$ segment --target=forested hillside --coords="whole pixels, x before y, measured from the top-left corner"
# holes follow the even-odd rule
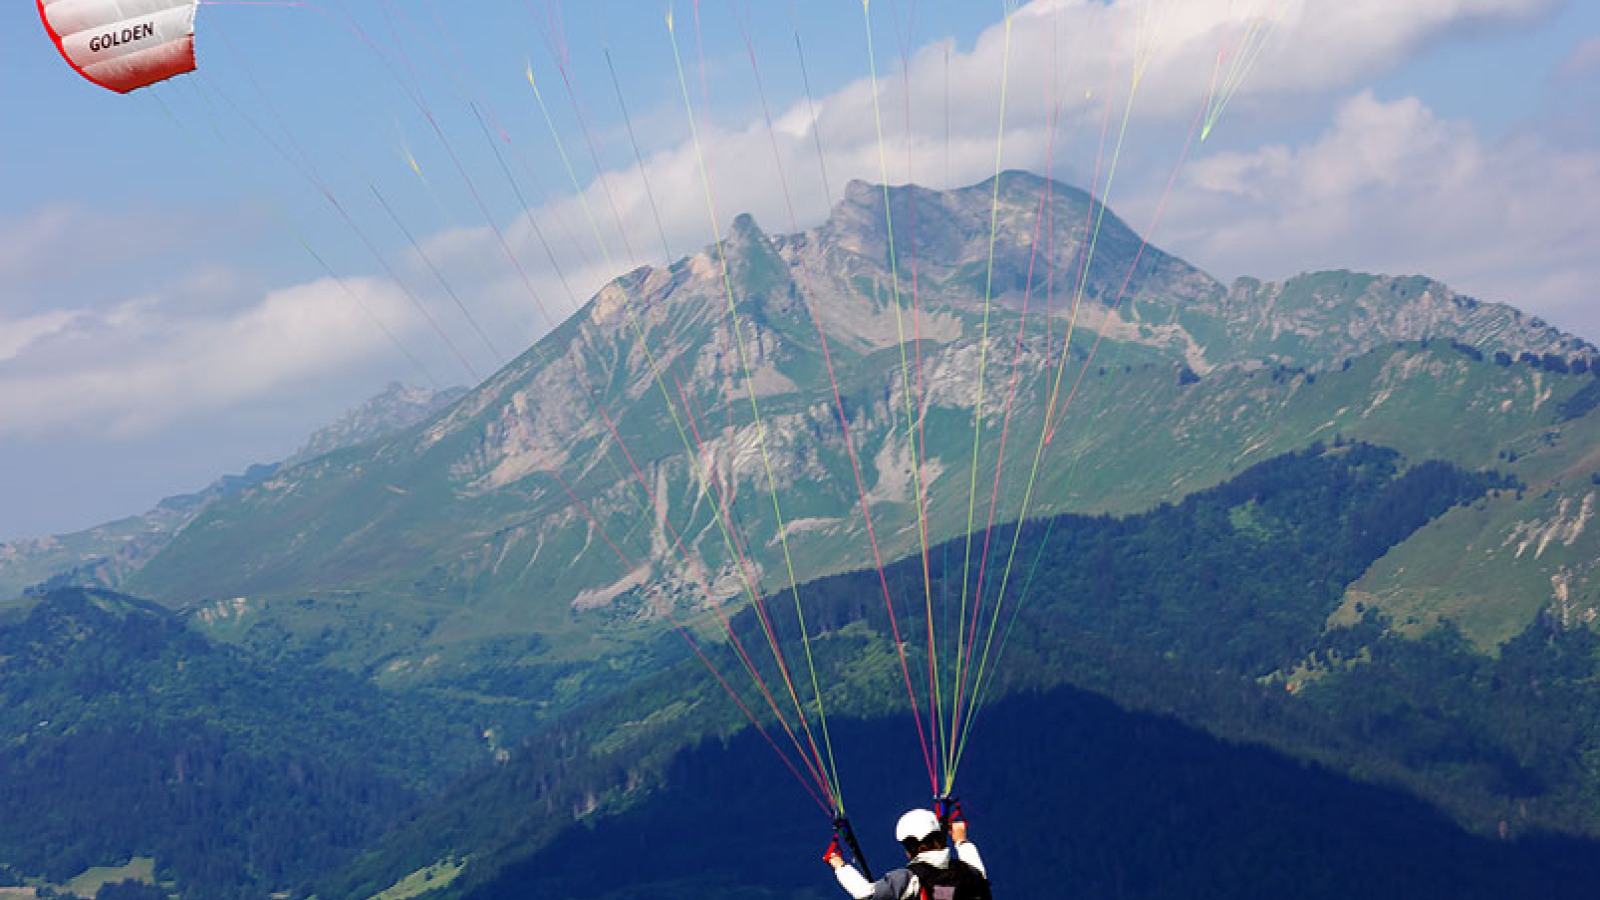
[[[160,875],[179,884],[187,897],[260,897],[278,889],[304,889],[313,876],[345,863],[397,816],[474,760],[489,758],[468,714],[424,697],[391,697],[348,673],[296,667],[267,668],[203,637],[172,613],[152,603],[108,592],[70,588],[44,595],[26,610],[10,610],[0,628],[0,865],[59,884],[89,868],[142,856],[155,857]]]
[[[1002,798],[972,794],[980,809],[1032,791],[1021,770],[1064,786],[1078,777],[1098,784],[1101,773],[1012,761],[1007,753],[1041,752],[1062,738],[1060,724],[1031,722],[1021,695],[1075,684],[1110,698],[1123,708],[1169,715],[1227,741],[1259,743],[1364,780],[1383,782],[1438,804],[1430,808],[1283,761],[1271,763],[1351,800],[1351,814],[1373,829],[1381,814],[1359,811],[1363,803],[1397,804],[1385,828],[1423,829],[1419,853],[1458,853],[1487,837],[1517,837],[1557,828],[1593,832],[1587,797],[1596,776],[1584,762],[1585,722],[1600,714],[1600,695],[1588,686],[1598,647],[1587,629],[1565,630],[1546,619],[1491,657],[1480,653],[1447,626],[1421,642],[1405,637],[1376,609],[1354,624],[1328,627],[1348,584],[1393,547],[1451,510],[1521,488],[1502,474],[1470,473],[1439,462],[1410,463],[1389,449],[1349,444],[1321,446],[1262,463],[1215,489],[1134,517],[1065,516],[1025,525],[1018,544],[1026,586],[1006,616],[987,697],[1011,697],[1002,716],[983,712],[961,770],[963,782],[997,780]],[[798,839],[810,804],[767,744],[748,731],[738,738],[741,762],[671,761],[662,745],[688,747],[697,735],[730,735],[739,716],[698,660],[688,659],[655,679],[565,718],[498,769],[475,776],[379,845],[382,850],[325,893],[357,898],[434,863],[470,859],[453,891],[486,884],[585,877],[555,850],[619,813],[612,840],[647,846],[663,826],[649,817],[697,800],[658,801],[656,785],[672,771],[712,797],[745,797],[741,787],[722,795],[712,784],[733,768],[776,785],[765,789],[797,830],[755,838],[738,825],[737,858],[776,853]],[[892,807],[928,794],[917,736],[895,684],[888,615],[876,596],[876,571],[838,575],[806,586],[808,622],[831,709],[872,720],[873,737],[838,737],[842,777]],[[1195,861],[1236,852],[1285,820],[1264,808],[1236,823],[1215,822],[1205,839],[1160,830],[1195,846]],[[959,542],[934,551],[936,589],[959,590]],[[898,601],[920,595],[920,560],[907,560],[886,573]],[[1540,852],[1523,845],[1501,851],[1517,879],[1542,868]],[[1106,864],[1137,873],[1151,864],[1142,845]],[[1170,802],[1169,771],[1151,769],[1150,803]],[[1303,854],[1284,866],[1286,880],[1329,863]],[[919,634],[927,625],[907,602],[900,633]],[[1276,852],[1308,854],[1318,841],[1295,835]],[[1458,885],[1431,867],[1406,885]],[[1332,892],[1383,883],[1339,876],[1325,882]],[[1046,878],[1032,854],[1016,862],[1023,880]],[[735,629],[754,642],[763,626],[747,611]],[[797,654],[797,631],[779,616],[774,627]],[[1242,771],[1272,756],[1255,750],[1243,753]],[[1198,805],[1228,809],[1221,787]],[[1100,746],[1082,751],[1117,759],[1122,751]],[[713,663],[732,671],[737,660],[722,651]],[[926,662],[910,641],[912,671]],[[1098,802],[1108,803],[1129,785],[1120,783]],[[879,716],[905,720],[887,731]],[[1270,791],[1260,802],[1286,802]]]

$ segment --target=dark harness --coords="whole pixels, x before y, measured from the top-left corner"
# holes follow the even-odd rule
[[[942,868],[923,862],[912,862],[906,867],[917,876],[922,900],[991,900],[990,886],[986,877],[977,869],[961,860],[952,852],[949,867]]]

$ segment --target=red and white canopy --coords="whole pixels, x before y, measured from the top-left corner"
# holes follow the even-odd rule
[[[91,81],[121,94],[195,69],[194,22],[198,0],[37,0],[41,18],[61,53],[77,71]]]

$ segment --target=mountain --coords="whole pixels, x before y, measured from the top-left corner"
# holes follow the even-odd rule
[[[0,543],[0,598],[9,599],[31,589],[39,591],[72,585],[115,588],[138,570],[204,509],[217,500],[264,481],[282,465],[291,465],[336,450],[365,443],[411,426],[462,397],[465,389],[453,388],[438,392],[391,383],[385,390],[311,436],[304,446],[281,464],[252,466],[240,475],[225,475],[198,492],[165,498],[153,510],[75,533]]]
[[[468,392],[466,388],[455,387],[437,391],[391,382],[384,390],[343,415],[337,421],[314,432],[302,447],[280,464],[284,466],[292,466],[341,449],[358,446],[405,430],[429,418],[458,401]]]
[[[927,669],[915,640],[968,591],[1017,603],[989,700],[1076,688],[1298,761],[1292,762],[1404,791],[1429,803],[1427,866],[1482,851],[1485,834],[1526,842],[1543,830],[1600,835],[1593,802],[1597,648],[1589,624],[1600,612],[1600,541],[1590,523],[1600,471],[1600,387],[1594,347],[1504,305],[1462,296],[1429,279],[1328,272],[1226,285],[1142,240],[1088,195],[1021,172],[950,192],[852,184],[828,221],[800,235],[770,235],[742,215],[722,243],[664,268],[630,271],[521,357],[442,411],[404,431],[300,461],[209,505],[123,584],[263,671],[338,671],[396,703],[448,703],[449,716],[518,740],[409,813],[339,875],[318,880],[318,897],[496,894],[549,866],[551,848],[589,848],[585,834],[663,829],[656,803],[751,732],[697,653],[722,672],[788,680],[767,657],[741,658],[771,636],[789,660],[811,657],[830,712],[870,733],[906,708],[900,673]],[[1042,739],[1020,716],[994,739],[1020,747]],[[1553,856],[1508,851],[1507,865],[1524,874]],[[1115,865],[1142,871],[1156,857],[1128,854]],[[701,893],[728,886],[714,878],[677,885]],[[300,873],[255,886],[301,886]],[[722,807],[742,797],[709,791]]]
[[[1026,513],[1135,512],[1218,483],[1253,462],[1340,435],[1479,468],[1506,462],[1533,490],[1497,508],[1460,514],[1460,528],[1483,530],[1483,566],[1513,573],[1521,588],[1509,614],[1470,628],[1474,640],[1491,647],[1534,618],[1559,573],[1570,597],[1589,597],[1597,545],[1582,525],[1592,416],[1562,420],[1556,409],[1590,385],[1592,346],[1505,306],[1463,297],[1432,280],[1321,272],[1272,285],[1243,279],[1229,288],[1142,241],[1107,209],[1074,189],[1017,172],[952,192],[852,184],[828,221],[804,234],[772,237],[741,216],[719,248],[621,277],[554,333],[423,428],[288,468],[208,511],[127,583],[133,591],[176,605],[234,604],[240,615],[206,615],[217,636],[255,647],[327,646],[326,660],[397,683],[474,679],[487,667],[518,672],[506,694],[572,700],[558,687],[578,666],[603,679],[627,679],[632,652],[666,628],[663,612],[706,617],[709,596],[734,603],[811,577],[875,565],[919,551],[923,541],[914,496],[925,495],[928,544],[956,537],[987,520],[990,483],[1000,485],[995,521],[1019,517],[1052,394],[1059,406]],[[1553,528],[1558,518],[1576,538],[1532,557],[1493,551],[1515,529]],[[982,471],[991,473],[1003,433],[1008,450],[999,475],[969,492],[982,370]],[[1397,605],[1418,595],[1374,582],[1357,602]],[[1503,607],[1464,584],[1450,607]],[[306,599],[338,607],[337,621],[300,615]],[[914,446],[904,426],[919,392],[926,400]],[[990,198],[998,196],[992,274],[988,263]],[[901,242],[890,259],[885,193]],[[1437,600],[1405,613],[1423,627]],[[1416,552],[1438,558],[1425,536]]]

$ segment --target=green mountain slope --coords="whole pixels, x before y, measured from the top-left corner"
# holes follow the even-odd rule
[[[312,435],[305,445],[282,464],[252,466],[240,475],[224,476],[200,491],[166,498],[150,511],[74,533],[0,543],[0,605],[29,591],[40,592],[67,586],[118,588],[211,503],[263,482],[281,465],[292,465],[341,448],[358,445],[394,433],[451,404],[465,392],[459,388],[436,392],[392,384],[384,391]]]
[[[1527,386],[1518,396],[1500,401],[1530,414],[1529,427],[1505,431],[1496,448],[1496,464],[1516,473],[1527,488],[1455,511],[1395,549],[1353,586],[1336,622],[1350,620],[1358,603],[1386,610],[1411,633],[1426,631],[1445,619],[1455,624],[1478,648],[1491,651],[1549,610],[1566,628],[1592,624],[1600,610],[1600,533],[1590,526],[1600,485],[1600,418],[1584,399],[1599,392],[1600,379],[1591,378],[1572,394],[1563,373],[1535,368],[1526,360],[1506,364],[1506,369],[1521,370]],[[1460,441],[1479,444],[1479,459],[1491,441],[1462,434]]]
[[[70,585],[101,587],[113,587],[138,570],[208,505],[247,486],[261,482],[273,472],[273,466],[255,466],[240,475],[225,476],[199,492],[166,498],[150,511],[70,534],[10,541],[0,544],[0,603],[7,603],[29,591],[42,591]]]

